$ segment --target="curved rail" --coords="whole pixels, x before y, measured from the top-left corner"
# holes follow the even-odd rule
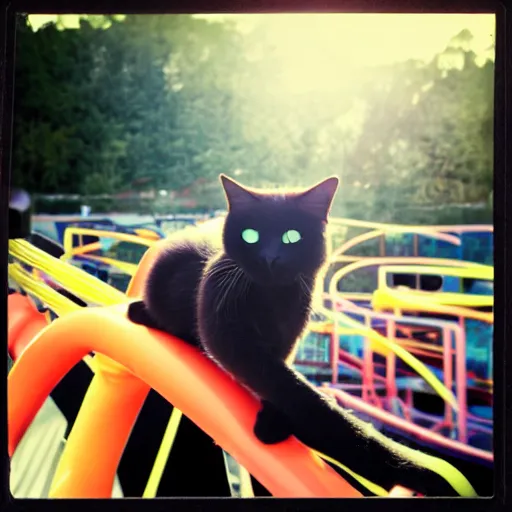
[[[109,231],[107,226],[103,229],[89,228],[70,226],[64,230],[63,245],[64,253],[61,257],[61,261],[68,261],[76,256],[80,256],[94,262],[101,263],[115,267],[133,277],[137,270],[137,265],[127,262],[104,256],[93,255],[88,253],[102,248],[101,242],[95,242],[84,245],[73,246],[73,240],[76,235],[81,239],[84,235],[114,239],[120,242],[128,242],[139,245],[150,247],[156,242],[162,238],[159,235],[148,230],[139,230],[142,234],[133,234],[116,231]],[[147,234],[152,232],[152,236]]]
[[[29,298],[18,293],[13,293],[8,296],[8,353],[15,362],[26,347],[39,332],[49,324],[44,313],[40,313],[34,304]]]
[[[458,233],[480,231],[493,232],[493,226],[488,224],[466,225],[417,225],[395,224],[384,223],[365,221],[361,221],[353,219],[337,217],[330,217],[329,222],[333,224],[372,229],[381,229],[387,231],[402,231],[409,230],[418,231],[432,230],[446,232],[454,232]]]
[[[345,407],[351,409],[360,411],[384,423],[392,426],[399,430],[414,435],[417,439],[434,441],[438,445],[451,450],[456,450],[461,453],[475,457],[488,463],[493,463],[493,454],[484,450],[470,446],[457,440],[453,440],[435,432],[430,431],[426,428],[415,425],[413,423],[398,417],[384,410],[382,410],[357,398],[342,390],[331,387],[326,383],[322,389],[326,393],[336,398]]]
[[[459,317],[463,319],[467,318],[482,321],[490,324],[494,322],[494,314],[480,311],[461,305],[447,305],[440,302],[443,298],[436,298],[435,293],[425,292],[384,289],[385,290],[375,290],[372,299],[372,306],[375,311],[380,312],[387,310],[399,311],[403,310],[408,311],[419,311],[428,313],[441,314]],[[493,297],[489,297],[492,300],[480,299],[487,296],[474,296],[476,304],[483,305],[489,305],[488,302],[492,302]],[[469,303],[468,298],[465,303]]]
[[[276,497],[353,497],[361,495],[318,457],[294,438],[274,446],[265,446],[254,437],[252,430],[260,403],[218,367],[195,349],[175,338],[127,321],[125,317],[126,305],[86,309],[62,317],[45,328],[25,350],[9,373],[8,400],[8,416],[9,420],[8,449],[11,456],[34,416],[52,389],[69,369],[92,350],[117,361],[176,406],[253,474]],[[83,446],[81,465],[85,467],[92,462],[89,457],[90,446]],[[55,350],[60,354],[52,366],[39,364],[48,359]],[[88,472],[97,471],[97,459]],[[86,497],[85,481],[81,487]],[[59,477],[64,480],[70,476],[64,474]],[[117,442],[114,438],[103,442]]]
[[[411,351],[410,347],[407,347],[406,340],[395,338],[397,324],[402,322],[419,325],[434,325],[441,329],[443,344],[441,348],[444,370],[443,380],[446,387],[452,390],[454,381],[457,394],[458,411],[457,422],[459,433],[459,441],[466,442],[467,438],[467,390],[466,381],[467,377],[465,365],[466,355],[466,339],[464,330],[456,323],[440,320],[434,320],[400,317],[393,315],[368,310],[355,305],[347,300],[330,297],[333,302],[335,311],[341,311],[346,313],[350,311],[364,316],[367,322],[371,319],[381,319],[387,322],[389,335],[401,346]],[[453,413],[445,403],[445,419],[450,422],[453,420]],[[456,374],[454,379],[452,367],[452,359],[455,355]],[[455,341],[455,351],[452,353],[452,337]],[[333,372],[337,369],[333,364]],[[389,381],[390,387],[395,387]],[[395,362],[390,366],[395,367]]]
[[[337,256],[345,254],[350,249],[362,243],[372,239],[377,238],[390,232],[393,233],[402,233],[407,234],[420,235],[448,242],[459,247],[461,244],[460,238],[455,236],[433,230],[412,231],[392,230],[385,230],[379,229],[359,235],[350,239],[332,253],[331,257],[335,258]]]
[[[421,257],[408,257],[399,256],[395,257],[367,257],[358,259],[353,262],[352,257],[348,257],[352,262],[337,270],[330,279],[328,290],[330,295],[346,295],[338,290],[338,283],[347,275],[352,272],[365,267],[396,265],[421,265],[438,266],[453,267],[473,269],[488,269],[489,266],[481,264],[459,260]],[[339,256],[340,259],[334,258],[329,261],[330,264],[340,261],[344,261],[345,256]],[[357,294],[361,299],[364,297],[369,298],[373,295],[370,293],[365,294],[359,293]],[[348,292],[347,295],[356,295]]]
[[[357,269],[369,266],[394,265],[421,265],[469,268],[475,268],[486,269],[490,266],[481,264],[459,260],[422,257],[410,257],[398,256],[394,257],[370,257],[359,260],[349,264],[342,268],[337,270],[330,280],[330,286],[337,286],[337,283],[347,274]],[[330,263],[336,262],[335,258]]]
[[[468,278],[472,279],[493,280],[494,278],[494,270],[493,266],[483,265],[476,267],[460,267],[436,265],[384,265],[379,268],[379,273],[407,273],[416,273],[426,275],[448,274],[451,277]]]
[[[69,497],[109,497],[118,461],[137,415],[150,387],[155,389],[210,435],[267,487],[275,497],[355,497],[361,495],[310,450],[293,438],[274,446],[265,446],[258,442],[251,432],[260,403],[198,351],[171,336],[130,323],[125,317],[126,304],[107,308],[83,310],[65,316],[43,329],[26,348],[9,374],[9,451],[11,455],[33,417],[51,390],[67,371],[88,352],[96,351],[99,368],[88,391],[86,410],[81,410],[69,439],[52,487],[52,496]],[[156,253],[152,248],[146,253],[128,291],[129,296],[139,296],[148,269]],[[51,369],[40,364],[55,349],[59,350],[59,358]],[[108,463],[100,475],[96,474],[107,458]],[[96,403],[96,419],[90,414]],[[116,411],[124,417],[118,422]],[[122,430],[113,428],[122,425]]]

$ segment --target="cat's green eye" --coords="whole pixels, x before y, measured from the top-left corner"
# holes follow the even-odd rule
[[[246,243],[251,244],[257,243],[259,239],[259,232],[253,229],[246,229],[241,234],[242,238]]]
[[[301,236],[299,232],[296,230],[289,230],[284,233],[282,237],[282,241],[284,244],[295,243],[301,240]]]

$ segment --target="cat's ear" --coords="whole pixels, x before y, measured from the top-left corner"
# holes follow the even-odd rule
[[[220,174],[219,177],[225,193],[230,211],[237,208],[247,206],[253,203],[257,198],[252,192],[234,180],[224,174]]]
[[[314,215],[314,216],[326,221],[330,210],[331,205],[339,184],[339,180],[335,175],[322,181],[300,194],[296,196],[296,200],[300,208]]]

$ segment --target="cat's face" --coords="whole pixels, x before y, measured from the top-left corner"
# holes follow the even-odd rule
[[[312,277],[325,261],[325,241],[324,236],[325,226],[330,206],[338,185],[338,178],[330,178],[309,189],[291,193],[280,193],[264,192],[246,188],[221,174],[221,180],[228,200],[229,210],[225,223],[223,237],[225,251],[231,259],[237,262],[251,279],[261,285],[278,286],[294,283],[300,276]]]

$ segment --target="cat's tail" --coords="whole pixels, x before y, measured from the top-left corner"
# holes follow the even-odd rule
[[[283,362],[255,350],[252,359],[252,364],[244,368],[245,375],[238,375],[234,372],[235,377],[263,399],[263,412],[267,401],[271,408],[283,414],[292,432],[299,440],[313,449],[338,461],[355,473],[381,486],[388,491],[398,484],[428,496],[476,496],[476,492],[462,473],[446,461],[407,447],[386,437],[375,429],[371,423],[366,423],[342,408],[317,390],[301,375],[290,368]],[[266,426],[256,423],[255,434],[260,437]],[[275,419],[270,421],[271,428],[278,429]],[[229,371],[236,370],[236,364],[229,368],[222,362]],[[264,419],[266,414],[259,414],[258,420]]]

